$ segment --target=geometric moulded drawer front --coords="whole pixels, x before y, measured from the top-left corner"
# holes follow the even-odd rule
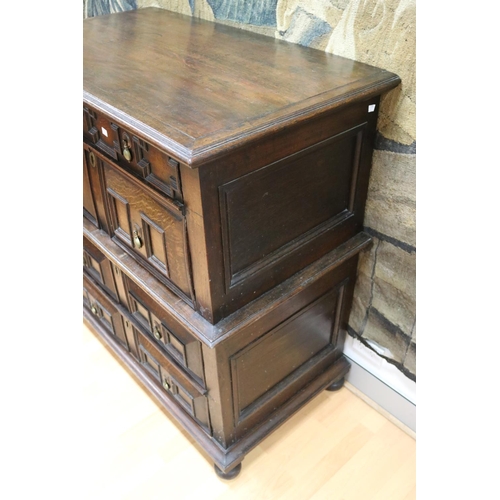
[[[148,191],[133,177],[125,173],[110,163],[102,161],[105,181],[104,189],[110,216],[110,235],[127,250],[132,252],[139,262],[167,285],[174,285],[174,290],[187,300],[192,302],[193,298],[189,268],[186,232],[186,223],[182,205]]]
[[[128,291],[128,297],[129,309],[138,327],[144,332],[155,339],[154,341],[188,371],[200,385],[205,386],[202,351],[200,342],[166,311],[153,300],[135,283],[130,279],[126,279],[126,287]]]
[[[139,361],[154,378],[159,381],[163,388],[174,400],[180,407],[199,422],[206,431],[210,432],[210,422],[208,410],[208,404],[206,396],[207,391],[194,380],[177,367],[171,358],[167,357],[148,337],[136,330],[136,334],[139,356]]]
[[[105,154],[126,170],[134,174],[145,182],[152,185],[172,199],[183,199],[180,191],[179,172],[179,162],[162,152],[123,127],[119,126],[102,113],[88,106],[83,107],[83,134],[86,141]]]

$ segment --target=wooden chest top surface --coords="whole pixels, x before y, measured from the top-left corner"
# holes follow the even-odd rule
[[[331,54],[219,24],[213,23],[155,8],[147,8],[84,20],[83,82],[84,102],[105,112],[120,124],[125,124],[163,149],[195,168],[204,161],[269,133],[348,103],[378,95],[396,86],[400,81],[396,74]]]

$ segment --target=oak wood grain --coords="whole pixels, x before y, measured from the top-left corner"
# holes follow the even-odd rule
[[[189,165],[197,166],[208,158],[249,142],[274,130],[309,119],[348,103],[378,95],[398,85],[400,80],[397,75],[374,67],[320,51],[230,27],[154,8],[149,8],[86,19],[83,30],[84,102],[106,112],[119,124],[129,125],[136,132]]]

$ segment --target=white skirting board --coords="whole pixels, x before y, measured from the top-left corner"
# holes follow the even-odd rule
[[[351,363],[351,368],[346,378],[347,386],[352,386],[359,395],[364,395],[372,402],[410,430],[410,434],[416,433],[416,383],[409,379],[394,366],[376,354],[357,340],[347,335],[344,347],[344,353]]]

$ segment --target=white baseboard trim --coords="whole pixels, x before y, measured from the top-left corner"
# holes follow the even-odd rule
[[[347,335],[344,349],[344,353],[351,363],[351,368],[346,378],[346,382],[368,398],[376,406],[391,415],[412,432],[409,433],[416,433],[416,384],[405,376],[394,366],[373,352],[357,340]]]

